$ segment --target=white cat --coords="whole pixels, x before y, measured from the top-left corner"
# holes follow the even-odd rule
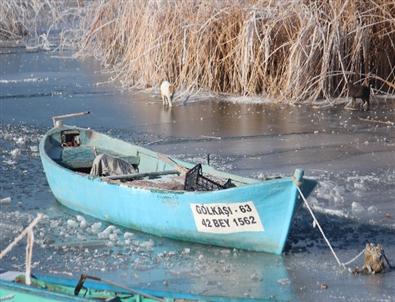
[[[164,105],[168,104],[170,108],[171,106],[172,108],[172,101],[175,89],[174,90],[174,85],[169,83],[167,80],[163,80],[160,86],[160,90],[162,101]]]

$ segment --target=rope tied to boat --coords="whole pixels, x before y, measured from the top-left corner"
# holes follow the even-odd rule
[[[18,243],[20,241],[27,235],[26,255],[25,262],[26,269],[25,267],[25,285],[31,285],[31,267],[33,248],[34,242],[34,238],[33,229],[37,224],[43,217],[43,213],[38,213],[37,217],[10,243],[4,250],[0,252],[0,260],[12,250]]]
[[[341,262],[330,242],[326,236],[322,228],[311,207],[303,193],[299,187],[303,184],[299,181],[297,181],[295,177],[291,177],[293,182],[295,185],[304,203],[313,219],[313,226],[318,228],[322,236],[340,267],[345,268],[355,261],[365,253],[365,257],[366,259],[366,254],[370,252],[368,250],[367,248],[361,249],[363,250],[350,260],[346,262]],[[382,250],[383,256],[387,263],[389,267],[389,268],[393,268],[390,264],[387,258],[384,253],[384,250]],[[349,272],[355,272],[355,270],[353,271],[349,268],[348,267]],[[368,244],[367,246],[372,246]]]

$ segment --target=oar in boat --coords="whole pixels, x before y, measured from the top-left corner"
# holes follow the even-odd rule
[[[176,174],[179,175],[180,173],[179,171],[175,170],[170,170],[166,171],[153,172],[141,173],[127,174],[119,175],[115,175],[107,176],[103,177],[103,179],[116,180],[129,180],[138,179],[146,177],[154,178],[159,176]]]

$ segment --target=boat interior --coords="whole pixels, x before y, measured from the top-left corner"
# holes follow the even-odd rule
[[[230,174],[219,172],[209,167],[211,173],[203,172],[206,166],[200,164],[194,165],[185,163],[181,164],[168,156],[95,132],[89,129],[67,128],[55,132],[49,136],[45,144],[45,150],[49,157],[61,166],[81,174],[99,177],[104,181],[115,183],[123,183],[129,186],[184,191],[210,191],[227,189],[248,183],[243,180],[230,178]],[[224,175],[215,175],[216,172]]]

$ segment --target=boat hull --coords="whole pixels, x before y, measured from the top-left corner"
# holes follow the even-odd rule
[[[25,302],[42,302],[65,301],[69,302],[108,301],[133,302],[155,302],[159,301],[168,302],[188,301],[211,302],[247,302],[272,301],[272,299],[233,298],[217,296],[206,296],[184,293],[137,288],[129,289],[122,286],[111,285],[104,282],[88,280],[84,283],[84,288],[80,291],[79,295],[75,295],[74,291],[77,284],[78,280],[56,276],[44,275],[38,275],[32,279],[32,286],[28,286],[22,283],[11,281],[0,280],[0,301]]]
[[[75,297],[61,293],[51,292],[41,288],[36,288],[13,282],[5,281],[0,280],[0,301],[25,302],[27,301],[32,302],[51,302],[56,301],[73,302],[71,301],[79,302],[90,301],[81,297]]]
[[[101,178],[82,175],[59,165],[49,157],[44,137],[40,144],[40,153],[44,169],[50,188],[59,202],[72,209],[103,220],[129,228],[156,235],[174,239],[248,250],[278,254],[282,254],[289,231],[292,219],[300,203],[295,181],[300,183],[303,192],[308,195],[315,186],[315,181],[303,178],[303,171],[296,170],[294,176],[252,183],[230,189],[208,192],[197,192],[175,191],[143,188],[105,182]]]

